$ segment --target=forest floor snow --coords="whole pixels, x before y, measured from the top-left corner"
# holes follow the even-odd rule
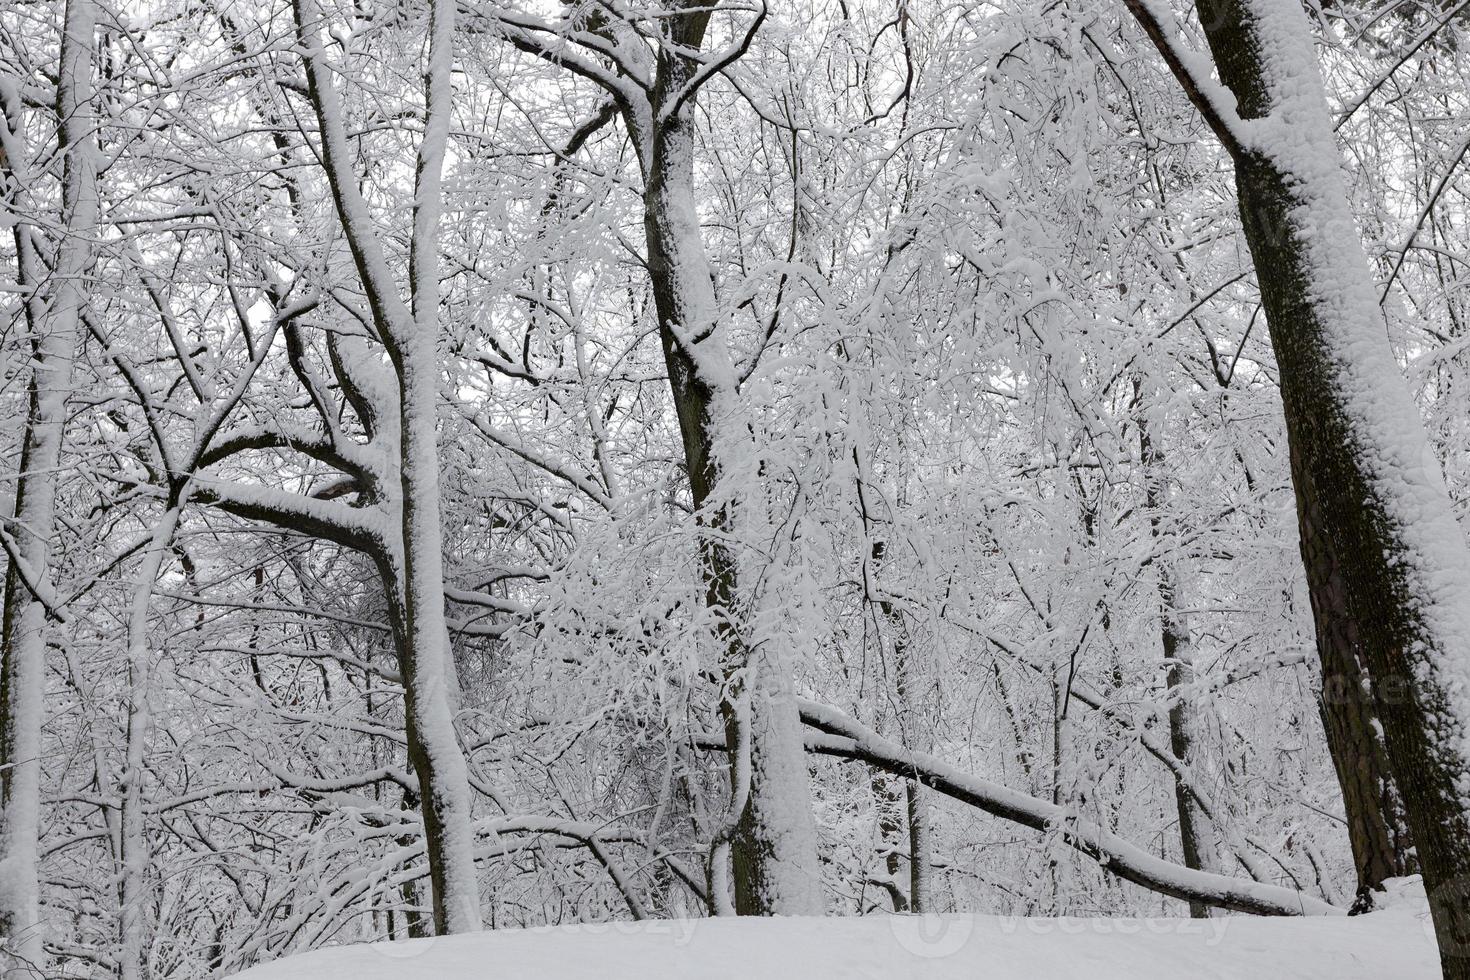
[[[1351,918],[1049,919],[995,916],[874,916],[859,918],[701,919],[491,931],[475,935],[332,947],[264,964],[239,975],[240,980],[635,980],[811,980],[861,978],[880,980],[1353,980],[1430,980],[1439,976],[1436,948],[1426,914],[1403,907]]]

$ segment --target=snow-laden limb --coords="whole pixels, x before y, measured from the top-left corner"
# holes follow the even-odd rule
[[[686,102],[693,97],[705,83],[744,56],[749,50],[752,42],[768,16],[769,11],[765,0],[761,0],[755,14],[739,41],[725,51],[713,52],[697,59],[700,63],[694,73],[676,90],[666,92],[661,100],[656,118],[656,125],[661,127],[669,123]]]
[[[164,813],[221,797],[256,794],[283,788],[292,790],[305,797],[325,797],[372,785],[391,782],[403,788],[417,791],[417,782],[409,773],[394,767],[381,767],[375,770],[333,778],[316,778],[293,773],[279,766],[267,763],[267,767],[275,779],[202,787],[165,799],[149,800],[143,805],[147,813]]]
[[[1157,857],[1109,831],[1058,806],[963,771],[927,753],[913,751],[878,735],[835,708],[800,698],[801,719],[827,737],[807,740],[808,747],[819,752],[854,759],[906,778],[912,778],[941,793],[994,815],[1044,833],[1059,833],[1063,841],[1116,876],[1170,897],[1238,912],[1262,915],[1339,915],[1345,911],[1319,899],[1287,888],[1186,868]]]
[[[613,506],[612,498],[590,478],[579,474],[569,465],[502,435],[485,417],[483,413],[461,412],[479,433],[492,443],[551,475],[566,482],[605,510],[611,511]]]
[[[214,505],[228,512],[256,522],[275,525],[283,530],[302,532],[374,555],[382,553],[391,530],[377,508],[352,508],[340,502],[323,500],[271,487],[200,476],[191,481],[191,496],[194,501]]]
[[[1244,868],[1258,881],[1270,880],[1268,870],[1233,829],[1226,817],[1227,811],[1214,800],[1213,796],[1194,772],[1188,760],[1180,758],[1158,733],[1149,727],[1152,720],[1166,718],[1179,702],[1171,689],[1169,706],[1149,701],[1142,705],[1143,713],[1136,715],[1124,706],[1112,704],[1083,679],[1075,678],[1067,687],[1068,697],[1122,726],[1152,756],[1169,770],[1177,785],[1184,788],[1202,818],[1208,821]],[[1017,644],[1009,643],[989,632],[985,637],[1019,663],[1041,676],[1045,676],[1045,667],[1028,657]]]
[[[1409,61],[1470,5],[1470,0],[1461,0],[1444,11],[1422,31],[1416,39],[1402,50],[1399,57],[1338,114],[1333,126],[1334,130],[1339,130]]]
[[[365,478],[379,461],[370,450],[348,439],[344,439],[285,422],[274,422],[269,425],[243,425],[233,429],[200,454],[197,464],[200,469],[211,466],[237,453],[266,449],[295,450],[359,478]]]
[[[1379,295],[1380,306],[1386,302],[1395,283],[1426,222],[1443,196],[1460,167],[1470,153],[1470,134],[1467,134],[1456,149],[1448,155],[1445,170],[1427,197],[1410,231],[1398,249],[1394,266],[1381,288]]]
[[[0,545],[9,561],[13,573],[35,601],[41,604],[48,617],[59,623],[67,623],[67,618],[52,583],[43,574],[33,567],[22,552],[21,547],[0,522]]]
[[[1240,154],[1244,142],[1241,135],[1242,124],[1235,111],[1233,95],[1214,79],[1208,68],[1191,49],[1180,41],[1171,8],[1162,0],[1125,0],[1126,5],[1165,61],[1186,94],[1224,147],[1234,155]]]
[[[535,18],[511,10],[497,9],[493,12],[470,8],[475,13],[492,23],[505,39],[519,50],[571,71],[601,86],[623,105],[644,101],[653,84],[647,51],[621,37],[611,38],[597,32],[574,29],[568,26],[554,27]],[[591,60],[579,52],[578,47],[605,61]]]
[[[377,326],[395,337],[407,336],[412,331],[413,317],[398,288],[374,226],[373,217],[352,167],[353,153],[347,137],[344,108],[331,67],[327,62],[320,35],[324,22],[324,13],[311,0],[301,0],[296,5],[297,28],[312,102],[318,116],[323,163],[343,229]]]
[[[1154,722],[1167,717],[1177,706],[1201,699],[1238,681],[1254,677],[1270,670],[1302,663],[1307,657],[1301,652],[1254,662],[1216,676],[1197,679],[1168,690],[1162,699],[1146,698],[1123,704],[1115,703],[1096,690],[1084,678],[1073,678],[1066,690],[1067,697],[1121,726],[1150,755],[1168,769],[1176,783],[1184,787],[1242,866],[1256,881],[1267,881],[1271,876],[1268,866],[1252,852],[1247,842],[1232,827],[1223,808],[1193,770],[1151,726]],[[981,623],[969,623],[951,616],[951,620],[1004,653],[1014,662],[1041,677],[1046,677],[1047,668],[1026,653],[1022,645],[1001,636]]]

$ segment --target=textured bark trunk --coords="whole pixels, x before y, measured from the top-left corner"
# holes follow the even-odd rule
[[[893,632],[893,659],[897,676],[895,684],[898,710],[902,713],[897,725],[904,745],[913,748],[929,749],[928,740],[920,735],[922,725],[919,709],[919,675],[915,656],[910,645],[908,627],[901,610],[889,599],[883,597],[878,603],[880,611]],[[909,870],[909,892],[907,898],[907,911],[921,914],[926,908],[927,829],[921,785],[913,778],[903,782],[903,814],[906,823]],[[886,555],[886,543],[880,540],[873,543],[871,553],[875,571]],[[896,874],[896,851],[890,858],[890,874]]]
[[[27,421],[23,437],[13,521],[8,526],[31,583],[46,586],[50,579],[48,561],[55,525],[56,485],[81,314],[86,294],[83,281],[92,261],[94,228],[98,214],[94,120],[95,8],[90,0],[69,0],[65,11],[57,91],[58,141],[64,160],[61,219],[66,235],[59,247],[49,303],[27,303],[27,324],[35,337]],[[38,880],[40,817],[41,735],[44,715],[45,609],[31,594],[14,559],[7,564],[0,655],[0,938],[6,946],[0,954],[0,974],[10,965],[45,967]],[[41,276],[24,221],[14,226],[21,281],[41,289]],[[5,154],[20,150],[20,100],[6,96]]]
[[[745,42],[718,54],[703,51],[708,24],[719,7],[699,0],[673,0],[654,16],[636,24],[620,17],[576,11],[577,55],[569,58],[565,41],[506,16],[501,23],[509,42],[548,62],[564,64],[603,87],[611,102],[572,135],[565,152],[570,155],[616,111],[628,131],[642,171],[647,264],[699,531],[698,554],[724,682],[721,707],[730,750],[732,798],[726,820],[713,837],[707,870],[713,883],[722,879],[726,848],[731,852],[736,898],[734,911],[746,914],[821,914],[822,900],[808,782],[788,650],[748,649],[742,634],[737,550],[725,543],[746,521],[710,492],[724,474],[718,458],[750,460],[749,446],[716,446],[717,420],[738,395],[738,380],[718,325],[715,289],[694,202],[692,112],[700,88],[740,55],[767,16],[766,8],[730,8],[754,13]],[[711,887],[710,906],[718,912],[729,906],[723,887]]]
[[[1385,879],[1418,873],[1418,863],[1397,783],[1391,773],[1368,676],[1357,654],[1362,642],[1346,607],[1342,570],[1335,567],[1332,554],[1315,534],[1308,538],[1306,528],[1316,526],[1316,520],[1304,517],[1302,545],[1322,673],[1319,709],[1341,791],[1357,879],[1358,908],[1371,907],[1373,890],[1380,889]]]
[[[403,905],[403,917],[405,925],[406,938],[423,938],[430,935],[429,922],[420,911],[421,900],[418,880],[402,882],[399,892]],[[401,809],[408,813],[421,815],[421,805],[418,796],[405,791],[401,803]],[[405,837],[398,838],[399,846],[410,846],[413,842],[412,837]]]
[[[726,687],[722,708],[731,758],[732,789],[748,791],[730,847],[737,915],[822,914],[823,907],[805,758],[791,670],[781,651],[748,649],[737,622],[740,604],[736,558],[722,542],[735,528],[730,506],[710,499],[720,474],[714,430],[722,398],[734,398],[731,358],[715,328],[717,298],[694,203],[692,101],[685,92],[701,62],[674,49],[660,54],[651,121],[626,111],[626,125],[644,148],[645,190],[645,231],[649,269],[672,396],[677,413],[694,506],[703,532],[699,543],[708,607],[714,615]],[[698,51],[710,15],[706,7],[673,19],[673,39],[683,50]],[[741,723],[737,706],[746,697],[750,768],[748,788],[736,785]]]
[[[884,865],[887,878],[881,883],[889,895],[894,913],[910,912],[912,888],[907,891],[898,886],[903,878],[905,859],[901,851],[908,844],[907,821],[907,780],[900,780],[878,770],[871,770],[869,774],[869,783],[877,813],[877,828],[880,845],[884,850]]]
[[[927,815],[921,785],[917,780],[906,780],[905,793],[906,797],[909,839],[910,871],[909,911],[916,914],[924,913],[930,910],[930,894],[928,869],[929,837]]]
[[[448,683],[442,678],[426,680],[423,657],[444,657],[446,670],[452,669],[444,643],[426,644],[424,636],[412,636],[404,572],[396,555],[377,556],[379,572],[386,591],[399,668],[404,678],[405,730],[408,756],[421,788],[414,801],[424,823],[426,859],[429,865],[434,933],[439,935],[478,930],[481,926],[468,816],[469,798],[466,765],[453,731]],[[411,928],[416,927],[416,916],[407,912]]]
[[[440,935],[478,930],[481,926],[478,891],[474,863],[467,767],[454,730],[451,672],[454,668],[444,620],[436,458],[410,455],[433,453],[433,421],[420,418],[404,420],[405,457],[403,463],[404,610],[400,662],[403,671],[409,752],[422,789],[422,809],[433,893],[435,932]],[[431,397],[438,398],[436,375],[426,380],[435,386]],[[427,408],[418,397],[418,413]]]
[[[1330,634],[1342,620],[1351,625],[1343,635],[1365,669],[1424,875],[1446,978],[1470,979],[1470,810],[1465,799],[1470,780],[1464,683],[1470,651],[1464,614],[1470,602],[1467,550],[1419,417],[1384,340],[1367,261],[1356,238],[1305,15],[1299,5],[1272,0],[1199,0],[1198,8],[1221,78],[1238,99],[1240,116],[1267,127],[1237,152],[1236,173],[1240,210],[1259,282],[1279,368],[1301,535],[1315,618]]]
[[[737,914],[821,914],[821,903],[804,757],[789,667],[769,653],[756,655],[745,646],[736,620],[740,601],[736,560],[720,539],[733,530],[729,507],[708,502],[719,473],[713,434],[716,393],[684,346],[694,342],[678,332],[709,328],[716,300],[692,205],[692,135],[682,122],[660,138],[652,161],[646,198],[649,262],[670,384],[677,411],[694,504],[703,529],[700,546],[707,605],[715,614],[727,693],[722,705],[732,757],[739,737],[735,704],[748,693],[751,776],[747,803],[731,846]],[[707,339],[702,342],[709,354],[728,356]],[[795,887],[796,878],[810,878],[810,883]]]
[[[1186,867],[1196,870],[1219,871],[1210,825],[1187,786],[1176,777],[1175,788],[1182,856]],[[1163,630],[1164,656],[1169,665],[1166,669],[1166,684],[1170,693],[1194,679],[1192,665],[1187,658],[1188,643],[1167,620]],[[1176,702],[1169,710],[1170,743],[1173,754],[1184,764],[1192,766],[1195,760],[1194,748],[1196,741],[1190,714],[1193,709],[1184,702]],[[1198,902],[1190,902],[1190,915],[1194,918],[1209,918],[1209,908]],[[1163,603],[1172,604],[1172,591],[1161,585],[1160,598]]]
[[[895,913],[921,913],[926,910],[927,884],[924,872],[927,861],[927,840],[920,786],[914,779],[899,779],[877,770],[869,772],[870,785],[878,811],[878,827],[880,842],[885,849],[884,862],[887,878],[886,887]]]
[[[1196,708],[1186,699],[1173,699],[1174,693],[1194,680],[1193,651],[1189,630],[1178,604],[1178,574],[1173,564],[1164,557],[1164,550],[1160,545],[1162,522],[1161,517],[1166,495],[1165,457],[1141,412],[1138,418],[1140,454],[1145,471],[1145,500],[1149,515],[1151,535],[1155,545],[1161,640],[1166,672],[1166,687],[1172,699],[1168,717],[1171,750],[1176,759],[1191,769],[1195,767],[1196,746],[1198,742]],[[1217,872],[1221,869],[1212,825],[1187,784],[1176,775],[1174,785],[1182,855],[1185,865],[1191,869]],[[1193,900],[1189,905],[1192,918],[1209,918],[1210,908],[1203,903]],[[1142,388],[1136,384],[1135,392],[1141,398]]]

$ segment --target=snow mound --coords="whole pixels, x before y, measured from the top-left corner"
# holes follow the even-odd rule
[[[1176,919],[1044,919],[991,916],[906,916],[853,918],[711,919],[566,926],[328,948],[259,966],[238,975],[241,980],[601,980],[744,980],[871,978],[875,980],[1165,980],[1419,980],[1439,977],[1438,960],[1428,920],[1404,908],[1355,917]]]
[[[1421,875],[1385,879],[1381,890],[1373,895],[1375,909],[1392,909],[1406,912],[1427,920],[1430,913],[1428,899]]]

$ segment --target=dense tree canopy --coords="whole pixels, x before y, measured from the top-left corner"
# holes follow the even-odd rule
[[[1470,609],[1462,530],[1470,500],[1470,100],[1467,5],[1446,0],[1100,0],[687,2],[426,0],[14,0],[0,5],[0,395],[6,584],[0,706],[0,934],[13,958],[76,976],[205,978],[329,942],[625,917],[936,910],[1039,914],[1320,913],[1367,905],[1384,878],[1470,862],[1424,833],[1470,822],[1470,801],[1437,795],[1431,772],[1468,772],[1470,640],[1439,607]],[[1405,438],[1374,458],[1338,378],[1368,378]],[[1325,279],[1328,248],[1367,259],[1353,283]],[[1331,348],[1333,309],[1351,307],[1357,347]],[[1358,562],[1340,514],[1383,548]]]

